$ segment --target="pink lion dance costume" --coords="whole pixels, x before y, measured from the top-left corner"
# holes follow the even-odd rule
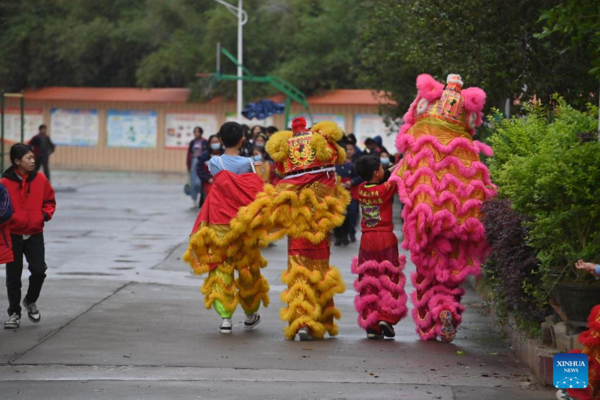
[[[482,203],[495,195],[495,186],[491,183],[488,168],[480,161],[479,152],[492,156],[492,148],[472,139],[475,127],[481,125],[486,95],[483,90],[475,87],[462,90],[463,83],[459,75],[454,74],[448,75],[446,87],[429,75],[423,74],[417,78],[418,95],[406,114],[396,141],[397,150],[405,155],[390,179],[397,183],[400,198],[404,205],[402,215],[404,240],[402,244],[410,253],[417,270],[410,276],[415,289],[411,296],[414,305],[413,314],[417,332],[421,339],[430,340],[439,337],[442,341],[450,342],[454,339],[457,327],[462,321],[462,314],[465,309],[460,303],[464,290],[460,286],[470,274],[479,274],[481,264],[488,252],[484,227],[480,220],[480,208]]]

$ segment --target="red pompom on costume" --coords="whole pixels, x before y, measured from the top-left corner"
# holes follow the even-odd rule
[[[583,353],[588,356],[589,364],[588,362],[589,374],[588,387],[584,389],[567,389],[567,394],[572,397],[578,400],[596,400],[600,399],[600,305],[596,305],[591,312],[588,321],[588,330],[580,334],[578,339],[585,347],[583,351],[577,350],[572,351],[572,353]]]

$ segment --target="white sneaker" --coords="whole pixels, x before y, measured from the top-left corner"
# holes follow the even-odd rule
[[[36,303],[28,303],[24,297],[22,304],[26,311],[31,322],[35,323],[39,323],[41,319],[41,314],[38,309],[36,305]]]
[[[244,325],[245,329],[250,330],[252,329],[261,322],[261,318],[259,313],[252,313],[246,315],[246,319],[244,323]]]
[[[312,340],[312,335],[311,337],[310,331],[308,327],[304,327],[298,330],[298,334],[300,341],[308,341]]]
[[[15,329],[19,328],[20,324],[20,315],[14,313],[8,317],[10,318],[5,322],[4,327],[6,329]]]
[[[231,334],[232,332],[232,323],[231,318],[223,318],[222,321],[221,325],[219,329],[220,333],[227,334]]]

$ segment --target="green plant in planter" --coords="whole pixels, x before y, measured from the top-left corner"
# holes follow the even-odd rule
[[[594,262],[600,262],[600,142],[585,140],[585,133],[595,131],[597,124],[597,108],[590,105],[587,111],[583,112],[573,109],[559,97],[555,97],[555,107],[549,112],[542,106],[526,106],[526,117],[501,120],[495,127],[495,133],[489,140],[496,154],[489,162],[492,178],[499,188],[499,195],[510,200],[514,209],[528,218],[524,223],[528,231],[527,242],[535,251],[540,263],[543,287],[530,287],[525,289],[543,302],[557,281],[587,284],[597,284],[592,277],[578,272],[574,268],[575,261],[581,258]]]

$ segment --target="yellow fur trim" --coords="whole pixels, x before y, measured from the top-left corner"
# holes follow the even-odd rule
[[[315,152],[317,159],[322,162],[327,162],[331,160],[333,156],[333,149],[329,147],[326,138],[318,134],[314,133],[311,138],[311,147]]]
[[[319,132],[318,133],[326,138],[329,142],[336,142],[342,139],[343,135],[343,130],[335,123],[331,121],[323,121],[314,125],[311,130],[315,133]]]
[[[215,300],[219,300],[227,311],[233,312],[239,301],[245,311],[257,309],[261,302],[266,307],[269,303],[269,284],[260,274],[260,269],[265,267],[267,263],[258,248],[285,236],[305,239],[316,245],[328,237],[331,230],[343,223],[346,207],[350,201],[349,193],[340,186],[339,180],[333,188],[317,182],[303,187],[284,182],[274,187],[268,184],[250,205],[241,208],[228,227],[204,225],[191,236],[188,250],[183,259],[189,263],[196,274],[207,273],[211,265],[217,264],[217,269],[233,277],[234,270],[238,271],[238,277],[232,285],[220,281],[210,274],[202,288],[207,307],[211,307]],[[336,267],[321,271],[298,267],[283,274],[282,279],[290,287],[282,293],[280,298],[288,304],[279,315],[290,324],[285,330],[286,337],[293,338],[300,326],[308,326],[314,338],[321,338],[327,331],[331,335],[337,334],[337,328],[331,319],[340,316],[339,312],[332,304],[333,295],[344,292],[344,284]]]
[[[338,145],[339,144],[335,143],[335,146],[337,150],[337,155],[336,164],[341,165],[339,164],[343,164],[346,160],[347,156],[346,155],[346,150]]]
[[[293,136],[293,132],[289,131],[279,131],[271,136],[271,138],[267,141],[265,149],[267,152],[275,162],[282,162],[286,160],[289,155],[288,140]]]

